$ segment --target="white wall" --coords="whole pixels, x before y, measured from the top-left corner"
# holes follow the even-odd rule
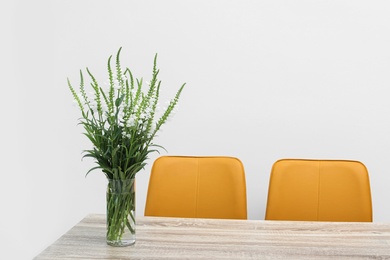
[[[1,182],[0,259],[31,259],[89,213],[105,213],[105,179],[98,171],[85,178],[85,172],[94,165],[88,160],[81,161],[81,150],[91,147],[76,122],[80,112],[73,105],[66,83],[67,76],[77,85],[79,69],[87,66],[104,81],[106,59],[123,45],[122,63],[130,67],[138,77],[150,78],[153,55],[159,53],[160,78],[163,82],[163,100],[173,95],[182,82],[187,82],[176,117],[164,128],[156,142],[166,147],[170,154],[191,155],[234,155],[243,161],[247,176],[249,219],[264,219],[269,173],[274,160],[287,157],[356,159],[364,162],[370,171],[375,221],[390,221],[389,197],[390,113],[389,91],[390,83],[390,2],[357,0],[317,1],[194,0],[136,1],[57,0],[15,1],[2,1],[1,15],[2,36],[1,45],[2,69],[1,120]],[[137,215],[143,215],[150,165],[159,154],[155,154],[150,158],[148,167],[137,175]]]

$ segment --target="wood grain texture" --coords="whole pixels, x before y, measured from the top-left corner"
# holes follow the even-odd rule
[[[105,215],[89,215],[34,259],[36,260],[101,259],[241,259],[390,259],[390,223],[322,222],[267,221],[249,220],[230,220],[142,217],[137,219],[137,240],[135,245],[121,248],[117,248],[106,245],[105,236]]]

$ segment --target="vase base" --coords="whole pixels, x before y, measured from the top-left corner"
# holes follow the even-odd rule
[[[123,247],[130,246],[135,244],[135,240],[124,240],[120,241],[107,241],[107,244],[114,247]]]

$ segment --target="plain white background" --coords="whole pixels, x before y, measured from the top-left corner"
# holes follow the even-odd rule
[[[225,155],[239,157],[245,165],[247,182],[248,212],[250,219],[264,219],[270,169],[273,163],[280,158],[360,159],[370,172],[375,222],[390,222],[389,190],[390,128],[390,1],[336,0],[317,1],[193,0],[138,1],[54,0],[19,1],[2,1],[0,12],[2,32],[1,49],[1,192],[0,259],[31,259],[89,213],[105,213],[105,178],[100,172],[93,172],[85,179],[85,172],[94,165],[90,160],[81,161],[81,151],[91,147],[77,123],[80,113],[74,105],[66,83],[67,76],[77,86],[78,71],[88,66],[103,83],[106,79],[105,69],[107,58],[122,46],[122,64],[130,67],[136,76],[150,79],[154,53],[158,53],[163,102],[173,96],[182,83],[188,83],[181,98],[179,112],[164,128],[155,141],[167,149],[162,155]],[[149,165],[137,175],[137,215],[143,216],[150,166],[159,154],[153,154],[148,161]]]

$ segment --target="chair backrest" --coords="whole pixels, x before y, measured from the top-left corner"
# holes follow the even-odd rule
[[[154,161],[151,172],[145,208],[145,216],[183,217],[196,218],[247,219],[246,183],[244,169],[242,162],[238,159],[233,157],[221,157],[175,156],[163,156]]]
[[[335,221],[358,222],[372,222],[372,207],[369,177],[365,165],[358,161],[340,160],[317,160],[295,159],[283,159],[274,163],[271,174],[270,179],[265,220],[290,220],[313,221]]]

